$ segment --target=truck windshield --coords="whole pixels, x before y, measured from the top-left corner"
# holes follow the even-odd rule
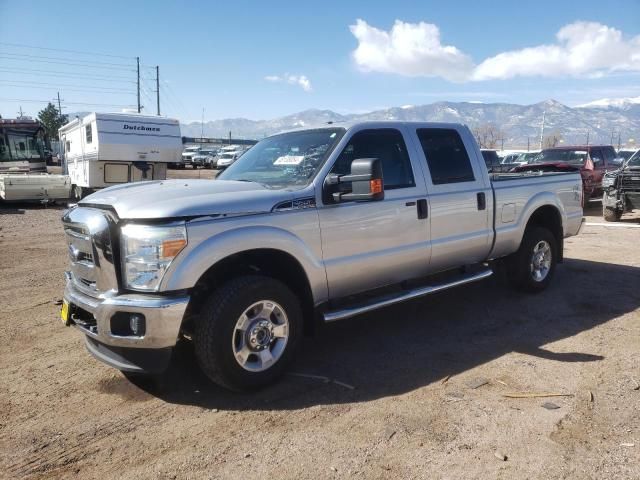
[[[258,143],[245,153],[232,165],[218,177],[218,179],[256,182],[273,189],[294,188],[300,188],[310,183],[330,152],[345,132],[344,128],[326,128],[285,133],[267,138]]]
[[[628,167],[640,167],[640,150],[638,150],[630,157],[625,166]]]
[[[583,150],[574,150],[565,149],[561,150],[544,150],[537,155],[530,163],[536,163],[559,162],[577,165],[583,165],[587,158],[587,152]]]

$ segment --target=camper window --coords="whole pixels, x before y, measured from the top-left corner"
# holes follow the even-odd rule
[[[85,126],[86,134],[86,143],[88,144],[92,143],[92,126],[93,125],[89,124]]]
[[[70,141],[66,141],[65,153],[66,152],[70,152],[71,147],[71,143]]]

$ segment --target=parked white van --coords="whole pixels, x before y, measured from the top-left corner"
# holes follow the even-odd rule
[[[166,180],[167,164],[173,162],[179,157],[182,150],[182,141],[178,120],[155,116],[125,113],[91,113],[81,118],[77,117],[72,121],[60,128],[59,135],[64,153],[66,173],[70,176],[73,187],[72,192],[73,197],[78,200],[95,190],[117,184],[149,180]]]

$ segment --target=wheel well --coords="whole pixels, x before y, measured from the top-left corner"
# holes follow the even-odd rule
[[[209,268],[200,278],[193,289],[192,298],[186,313],[183,329],[190,332],[193,317],[199,315],[201,307],[212,291],[229,280],[242,275],[258,273],[279,280],[289,287],[301,301],[304,319],[304,333],[311,333],[313,329],[314,310],[312,293],[306,273],[300,263],[291,254],[275,249],[254,249],[229,256]]]
[[[560,213],[556,207],[548,205],[537,208],[527,222],[526,230],[532,226],[538,226],[546,228],[553,234],[556,240],[559,251],[559,262],[562,262],[563,258],[563,249],[564,235],[562,223],[562,219]]]

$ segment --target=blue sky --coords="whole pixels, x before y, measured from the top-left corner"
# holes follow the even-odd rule
[[[34,114],[60,90],[67,112],[82,110],[118,110],[105,105],[135,105],[135,55],[143,61],[143,102],[148,113],[155,113],[154,71],[146,67],[160,65],[162,113],[188,121],[199,120],[204,107],[206,120],[231,117],[272,118],[310,108],[325,108],[344,113],[445,100],[466,101],[534,103],[551,97],[572,106],[605,97],[640,97],[640,2],[627,0],[523,3],[510,1],[478,2],[351,2],[326,0],[321,2],[256,2],[84,1],[59,2],[0,0],[0,115],[13,117],[21,105],[26,114]],[[126,58],[24,48],[9,43],[122,56]],[[584,53],[593,57],[582,65],[583,46],[598,48],[598,42],[605,42],[600,51]],[[558,32],[568,26],[564,40],[557,38]],[[89,62],[113,63],[114,68]],[[569,44],[582,41],[572,52]],[[349,29],[361,18],[359,29]],[[92,107],[79,104],[106,104]]]

